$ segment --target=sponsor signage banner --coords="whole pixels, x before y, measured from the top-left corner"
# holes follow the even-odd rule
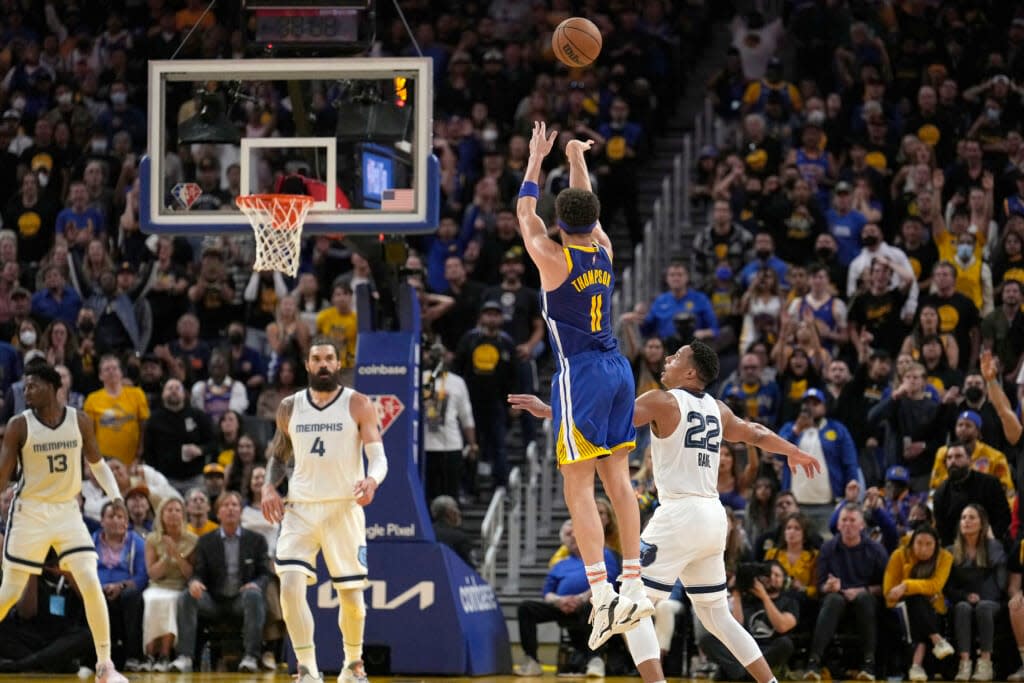
[[[441,543],[404,543],[387,541],[372,544],[368,551],[370,585],[365,594],[367,616],[364,647],[385,646],[389,649],[391,674],[491,675],[511,673],[511,654],[506,624],[495,592],[481,577],[449,548]],[[324,671],[339,671],[343,663],[342,641],[338,626],[338,599],[321,559],[318,563],[318,583],[309,589],[309,600],[314,612],[318,665]]]
[[[355,388],[370,397],[377,408],[389,470],[371,505],[366,508],[367,536],[370,541],[434,541],[434,536],[418,468],[419,432],[418,416],[419,368],[418,334],[407,332],[386,332],[360,331],[357,344]]]

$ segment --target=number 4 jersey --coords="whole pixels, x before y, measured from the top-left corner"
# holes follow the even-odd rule
[[[655,480],[660,497],[672,499],[692,496],[718,498],[717,486],[721,440],[721,418],[717,400],[707,392],[694,393],[681,388],[668,391],[678,403],[681,419],[673,433],[659,437],[652,433],[652,457]]]
[[[27,437],[20,456],[21,476],[18,486],[18,499],[55,503],[67,502],[75,499],[81,490],[82,474],[82,436],[79,428],[77,410],[67,407],[64,412],[62,421],[55,427],[51,428],[40,421],[31,409],[22,412],[27,424]]]
[[[319,502],[354,499],[353,490],[356,482],[364,478],[364,467],[358,425],[350,414],[350,402],[354,392],[344,386],[332,402],[322,407],[314,405],[309,389],[293,394],[293,407],[289,425],[289,431],[294,453],[295,468],[289,482],[288,500],[295,502]]]

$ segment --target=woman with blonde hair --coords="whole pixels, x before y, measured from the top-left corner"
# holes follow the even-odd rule
[[[953,623],[957,649],[960,659],[955,681],[991,681],[993,677],[992,658],[995,618],[1004,600],[1007,581],[1006,558],[1002,543],[991,537],[988,516],[982,505],[972,503],[965,506],[961,513],[957,536],[952,546],[953,566],[944,590],[945,595],[953,606]],[[975,650],[973,628],[976,623],[979,656],[972,672],[971,653]]]
[[[301,368],[300,373],[302,375],[300,384],[305,382],[303,363],[309,349],[311,335],[308,327],[301,317],[296,298],[292,293],[280,298],[278,303],[274,321],[266,326],[267,342],[273,354],[270,365],[272,372],[283,359],[288,358],[296,361]]]
[[[913,647],[912,662],[908,676],[910,681],[928,681],[928,675],[923,667],[926,645],[931,642],[933,655],[940,660],[954,653],[954,648],[942,637],[938,615],[946,613],[946,603],[942,591],[948,579],[953,562],[953,555],[941,547],[938,533],[932,526],[922,525],[915,530],[907,543],[897,548],[890,557],[883,579],[883,591],[887,606],[898,610],[908,641]]]
[[[144,593],[143,640],[148,661],[142,666],[145,671],[166,672],[170,670],[170,656],[178,634],[177,619],[177,602],[193,572],[194,552],[199,538],[185,527],[185,508],[180,498],[166,498],[158,507],[152,533],[146,538],[145,553],[146,565],[150,583]]]

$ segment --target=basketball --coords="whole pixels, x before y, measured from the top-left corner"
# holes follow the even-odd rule
[[[580,17],[571,17],[561,22],[555,29],[552,39],[552,45],[555,56],[562,62],[571,67],[583,67],[592,63],[599,55],[602,45],[602,36],[597,26],[588,19]]]

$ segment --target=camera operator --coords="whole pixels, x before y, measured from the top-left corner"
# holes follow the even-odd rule
[[[796,598],[788,592],[784,592],[787,577],[782,565],[775,561],[769,562],[742,563],[738,566],[735,583],[732,590],[731,609],[733,615],[751,634],[757,642],[765,659],[774,672],[785,668],[794,649],[793,641],[787,634],[796,626],[799,618],[799,604]],[[709,659],[719,666],[718,679],[734,681],[750,680],[747,671],[715,636],[705,632],[700,639],[699,645]]]

